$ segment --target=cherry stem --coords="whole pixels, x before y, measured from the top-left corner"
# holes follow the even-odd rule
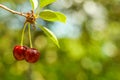
[[[24,35],[26,27],[28,23],[26,22],[25,22],[23,27],[21,39],[21,46],[23,46]]]
[[[31,35],[30,24],[29,22],[28,27],[29,35],[30,45],[31,49],[32,48],[32,44]]]

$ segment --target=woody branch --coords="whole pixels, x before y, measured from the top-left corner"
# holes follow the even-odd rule
[[[1,4],[0,3],[0,8],[2,8],[14,14],[16,14],[26,17],[26,14],[25,14],[21,12],[15,11]]]

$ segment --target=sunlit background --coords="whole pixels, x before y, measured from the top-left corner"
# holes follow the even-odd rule
[[[120,80],[120,8],[120,0],[56,0],[58,1],[46,7],[46,9],[50,9],[55,11],[59,11],[63,13],[67,16],[67,20],[66,24],[65,24],[58,22],[47,22],[40,19],[36,21],[38,22],[38,23],[43,25],[50,29],[57,37],[59,41],[60,45],[60,48],[57,48],[51,40],[36,26],[36,30],[32,30],[32,40],[34,48],[38,49],[41,54],[40,58],[38,62],[34,64],[31,64],[31,69],[29,69],[29,65],[30,64],[25,61],[16,61],[14,57],[13,56],[13,49],[15,45],[20,45],[22,27],[25,20],[25,18],[8,12],[0,8],[0,80]],[[31,6],[29,2],[29,0],[0,0],[0,4],[3,4],[12,9],[21,12],[27,12],[31,10]],[[24,45],[29,46],[28,32],[26,29],[24,41]]]

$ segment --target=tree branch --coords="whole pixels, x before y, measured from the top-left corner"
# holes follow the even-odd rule
[[[18,15],[26,17],[26,14],[22,13],[23,12],[18,12],[8,8],[8,7],[5,6],[1,4],[0,3],[0,7],[14,14],[18,14]]]

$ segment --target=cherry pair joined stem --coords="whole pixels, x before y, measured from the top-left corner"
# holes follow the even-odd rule
[[[21,61],[19,60],[24,60],[24,58],[27,62],[32,63],[36,63],[34,62],[38,61],[40,54],[37,49],[33,48],[32,47],[31,34],[30,27],[30,23],[27,23],[27,21],[24,25],[22,33],[21,42],[21,46],[19,45],[15,46],[13,52],[13,56],[14,54],[15,59]],[[28,24],[29,40],[30,40],[30,48],[29,48],[25,46],[23,46],[24,35],[27,24]]]
[[[26,61],[30,63],[34,63],[38,61],[40,54],[37,49],[33,48],[29,48],[25,46],[22,46],[18,45],[14,47],[13,54],[16,60],[20,61],[25,59]]]

